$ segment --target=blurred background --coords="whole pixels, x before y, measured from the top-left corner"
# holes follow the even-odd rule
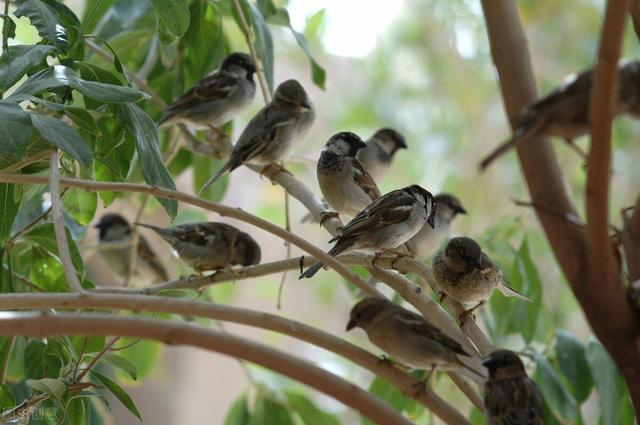
[[[416,182],[434,193],[453,192],[470,213],[455,220],[451,233],[476,237],[521,289],[537,298],[527,316],[508,315],[520,303],[497,296],[479,313],[478,320],[499,345],[513,349],[546,353],[554,346],[556,329],[566,329],[586,345],[591,332],[552,255],[531,208],[514,205],[514,200],[529,200],[513,151],[481,175],[478,170],[478,161],[509,134],[478,0],[394,0],[384,1],[296,0],[274,3],[287,7],[293,28],[306,36],[315,59],[327,72],[324,91],[312,83],[309,62],[287,28],[271,25],[275,52],[274,82],[296,77],[307,88],[317,109],[317,121],[297,152],[301,158],[289,165],[293,174],[318,193],[314,162],[327,139],[338,131],[352,131],[367,139],[380,127],[393,127],[404,135],[409,148],[398,152],[393,170],[379,185],[383,193]],[[131,348],[130,358],[139,358],[141,381],[126,383],[146,423],[222,423],[233,402],[245,392],[294,389],[307,393],[318,405],[338,415],[344,424],[360,423],[359,417],[338,403],[269,372],[225,357],[189,348],[171,347],[145,342]],[[592,66],[595,55],[604,0],[518,1],[540,93],[544,94],[572,73]],[[359,331],[344,333],[348,313],[358,296],[334,271],[322,271],[312,280],[297,281],[297,272],[288,273],[284,284],[281,309],[276,308],[280,275],[211,286],[204,295],[215,301],[278,314],[310,324],[379,353]],[[630,205],[638,194],[640,145],[637,141],[638,123],[622,116],[614,126],[615,147],[611,207],[612,224],[619,224],[619,209]],[[222,201],[284,226],[284,190],[242,167],[230,177]],[[301,356],[367,388],[373,376],[325,351],[280,335],[230,324],[224,329]],[[583,211],[585,172],[581,159],[560,140],[553,141],[578,210]],[[144,57],[153,37],[141,31],[134,37],[114,36],[111,44],[133,70]],[[291,229],[327,249],[329,235],[315,223],[303,223],[305,209],[295,199],[291,200]],[[263,263],[286,258],[286,249],[282,241],[242,223],[232,223],[253,234],[262,246]],[[177,274],[190,273],[152,233],[143,232],[165,264]],[[469,413],[471,406],[444,375],[436,383],[439,395]],[[176,179],[179,189],[192,193],[195,180],[204,181],[215,169],[185,168]],[[224,16],[221,22],[230,50],[248,51],[233,19]],[[140,198],[132,197],[98,209],[96,217],[115,209],[133,219]],[[95,282],[118,285],[96,255],[86,251]],[[157,88],[168,102],[201,76],[193,75]],[[225,219],[182,205],[176,223]],[[582,407],[584,424],[597,424],[598,395],[593,391]],[[159,224],[169,224],[164,212],[153,200],[143,220]],[[233,123],[234,138],[263,103],[258,93],[252,110]],[[629,24],[623,57],[638,57],[638,43]],[[113,423],[133,423],[133,416],[114,402]],[[36,36],[32,27],[18,25],[18,35],[24,43]],[[524,251],[537,272],[518,272]],[[80,0],[66,2],[81,16],[86,4]],[[90,228],[83,243],[90,247],[97,235]],[[100,31],[109,32],[109,21],[102,18]],[[163,51],[159,60],[167,62],[170,54]],[[577,144],[586,149],[587,139],[581,138]],[[150,112],[155,119],[161,112],[150,107]],[[129,19],[146,19],[144,15],[129,15]],[[166,144],[171,134],[162,133]]]

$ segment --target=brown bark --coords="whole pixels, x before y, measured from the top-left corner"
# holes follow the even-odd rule
[[[608,234],[607,203],[610,153],[610,135],[612,99],[614,93],[611,66],[617,63],[621,22],[628,7],[628,2],[608,1],[605,25],[600,62],[604,66],[595,77],[594,96],[604,100],[598,121],[594,123],[595,137],[592,146],[595,163],[589,162],[590,183],[588,197],[588,230],[571,224],[560,217],[577,215],[571,200],[564,187],[557,160],[548,140],[540,139],[518,147],[518,156],[533,203],[548,206],[561,214],[552,214],[542,209],[535,210],[557,260],[596,335],[611,355],[626,380],[636,413],[640,415],[640,326],[625,297],[625,292],[611,252]],[[509,0],[483,0],[482,4],[485,16],[493,60],[498,71],[507,117],[512,117],[537,97],[536,88],[531,66],[526,39],[520,23],[516,2]]]

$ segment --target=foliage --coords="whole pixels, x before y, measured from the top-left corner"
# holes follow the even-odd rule
[[[97,181],[134,182],[175,189],[174,179],[187,169],[194,171],[194,188],[200,187],[221,161],[180,149],[175,157],[170,156],[175,140],[169,132],[159,132],[154,122],[161,117],[161,105],[171,101],[216,67],[241,37],[242,21],[232,0],[153,0],[149,2],[124,0],[89,0],[83,17],[79,17],[60,0],[19,0],[11,14],[2,17],[4,47],[0,61],[0,132],[2,139],[0,170],[55,148],[62,152],[62,171],[65,176],[79,176]],[[500,262],[510,284],[534,300],[529,304],[496,295],[482,314],[487,329],[495,343],[517,347],[532,360],[527,364],[545,396],[548,423],[575,424],[589,423],[620,424],[632,417],[631,406],[621,377],[603,347],[592,337],[585,344],[580,338],[558,327],[544,301],[546,288],[535,253],[541,245],[541,237],[525,235],[520,223],[504,222],[484,233],[483,246]],[[105,354],[106,338],[66,337],[44,338],[0,338],[0,354],[6,378],[0,387],[0,405],[5,413],[24,401],[43,395],[53,417],[41,423],[102,423],[97,404],[109,406],[109,400],[119,400],[138,420],[143,418],[126,386],[148,377],[162,354],[160,344],[120,340],[126,350]],[[2,292],[59,292],[68,290],[50,218],[46,190],[36,186],[0,184],[0,258],[0,287]],[[256,384],[249,393],[240,395],[227,413],[225,425],[292,424],[310,425],[347,423],[297,386]],[[273,29],[279,27],[289,32],[309,62],[312,82],[324,90],[327,76],[313,51],[313,41],[293,28],[288,10],[270,0],[238,1],[253,34],[252,43],[263,66],[269,88],[273,91],[275,70]],[[130,193],[91,193],[73,188],[62,195],[72,262],[83,285],[92,288],[78,244],[101,204],[108,205],[120,198],[136,203]],[[369,391],[418,422],[430,414],[378,376],[369,383]],[[359,103],[331,123],[371,127],[373,122],[390,121],[391,112],[355,96],[345,102]],[[443,109],[431,114],[433,129],[449,138],[464,138],[476,130],[457,127]],[[31,44],[7,44],[21,24],[34,26],[39,38]],[[157,199],[170,218],[180,222],[197,212],[179,209],[175,200]],[[583,408],[597,392],[600,418],[586,421]],[[387,74],[392,67],[376,66],[373,84],[399,83]],[[204,198],[218,202],[225,194],[227,181],[205,192]],[[26,174],[46,173],[47,167],[37,161],[19,170]],[[456,396],[442,379],[437,383],[443,397]],[[400,34],[408,44],[417,42],[408,25]],[[419,181],[424,166],[402,171]],[[415,91],[405,86],[405,102],[415,102]],[[478,423],[479,413],[464,405],[472,423]],[[448,81],[447,70],[435,67],[434,74]],[[144,87],[135,82],[131,74],[141,71]],[[382,94],[384,104],[393,104],[392,94]],[[432,60],[438,64],[432,46],[426,46]],[[93,371],[83,370],[96,359]],[[454,175],[448,184],[461,184]],[[480,112],[469,106],[469,116]],[[473,59],[463,66],[478,65]],[[482,98],[483,93],[474,92],[470,95]],[[309,32],[321,26],[316,21]]]

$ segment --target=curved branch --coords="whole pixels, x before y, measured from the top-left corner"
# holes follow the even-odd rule
[[[377,375],[381,376],[400,389],[405,395],[412,397],[450,424],[467,424],[463,416],[428,389],[425,393],[415,394],[415,386],[419,381],[409,376],[393,366],[383,362],[379,358],[356,346],[331,334],[305,324],[275,315],[229,306],[182,299],[133,295],[77,294],[55,293],[57,294],[14,294],[0,295],[0,310],[13,309],[80,309],[87,308],[126,309],[138,312],[145,311],[202,317],[217,320],[228,321],[275,331],[310,343],[346,358]]]
[[[375,396],[335,375],[320,368],[311,363],[260,344],[238,337],[188,324],[128,317],[117,317],[101,314],[76,314],[70,315],[13,317],[0,319],[0,334],[9,336],[14,335],[25,335],[37,337],[74,334],[103,336],[114,335],[157,340],[169,345],[188,345],[224,354],[255,363],[314,388],[336,399],[358,411],[376,423],[411,425],[409,421]]]
[[[218,213],[219,215],[231,217],[253,225],[292,243],[332,268],[341,275],[353,283],[360,289],[371,296],[381,296],[380,292],[367,282],[352,272],[343,264],[306,240],[282,228],[238,208],[233,208],[217,203],[210,202],[200,198],[180,192],[162,188],[149,186],[144,184],[128,183],[98,182],[78,179],[60,178],[60,185],[67,187],[82,188],[89,191],[124,191],[150,194],[168,199],[179,201]],[[46,183],[47,179],[41,176],[33,175],[9,174],[0,172],[0,182],[9,183],[30,183],[41,184]]]
[[[69,287],[72,291],[79,292],[84,291],[79,281],[71,259],[62,210],[60,196],[59,155],[57,149],[50,153],[50,166],[49,191],[51,200],[52,214],[52,218],[59,256]]]

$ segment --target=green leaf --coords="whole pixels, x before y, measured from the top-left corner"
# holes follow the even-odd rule
[[[83,79],[72,69],[62,65],[55,65],[39,72],[31,76],[20,86],[15,91],[8,99],[15,100],[19,100],[21,95],[28,94],[37,94],[54,88],[65,87],[70,87],[78,91],[87,97],[105,103],[122,103],[137,102],[147,97],[146,94],[134,88],[94,81],[88,81]]]
[[[0,184],[0,211],[3,211],[0,215],[0,242],[6,241],[10,238],[12,225],[19,209],[21,197],[21,193],[20,186],[13,184]]]
[[[545,400],[557,418],[564,423],[576,423],[578,408],[575,400],[563,384],[555,369],[547,359],[539,353],[536,353],[536,380],[544,396]]]
[[[31,339],[27,344],[24,354],[25,374],[26,378],[30,378],[39,379],[45,377],[57,377],[61,366],[61,362],[57,357],[47,353],[45,350],[46,346],[41,340],[35,339]]]
[[[11,390],[7,384],[2,384],[0,387],[0,410],[4,410],[9,409],[15,407],[16,402],[15,397]]]
[[[135,139],[137,151],[143,177],[148,184],[175,190],[175,185],[171,176],[165,166],[160,152],[156,125],[151,118],[141,109],[137,106],[132,104],[123,104],[114,106],[119,120],[124,127]],[[177,213],[177,202],[163,198],[156,198],[162,204],[169,216],[173,219]]]
[[[224,425],[250,425],[250,413],[249,413],[247,396],[248,395],[244,394],[236,400],[233,404],[226,416],[224,423]]]
[[[89,413],[87,407],[90,405],[87,403],[85,404],[86,399],[76,397],[69,401],[65,410],[67,420],[69,425],[84,425],[88,423]]]
[[[213,158],[200,155],[194,155],[192,160],[193,172],[193,189],[196,194],[199,190],[213,174],[217,170],[221,168],[224,163],[224,161]],[[200,194],[201,197],[213,202],[219,202],[224,196],[228,187],[229,181],[229,175],[227,172],[216,184],[211,186],[204,192]]]
[[[161,360],[163,350],[164,346],[162,344],[148,340],[141,340],[125,350],[119,351],[119,354],[136,366],[138,380],[142,381],[150,375]],[[130,379],[129,375],[122,373],[117,373],[118,380],[125,383]],[[135,340],[131,338],[122,338],[121,341],[122,346],[127,346]],[[131,383],[136,382],[131,380]]]
[[[104,375],[92,370],[91,374],[97,378],[118,400],[134,415],[142,422],[141,416],[138,410],[133,401],[129,395],[121,386],[111,379]]]
[[[250,421],[250,425],[270,425],[274,424],[283,425],[295,425],[288,410],[283,404],[268,394],[264,394],[258,397],[257,397],[255,409]]]
[[[26,243],[38,245],[48,252],[58,257],[58,250],[52,223],[46,223],[37,226],[21,237],[21,241]],[[71,236],[67,229],[67,239],[68,239],[72,262],[79,275],[83,275],[85,268],[84,263],[74,239]]]
[[[123,356],[118,355],[109,353],[104,356],[104,360],[111,365],[127,373],[133,381],[137,380],[137,370],[136,366]]]
[[[621,424],[621,415],[626,393],[626,389],[625,384],[612,359],[599,341],[592,337],[589,341],[586,348],[586,357],[589,363],[593,377],[599,396],[599,402],[602,421],[602,425],[616,425]]]
[[[317,86],[323,90],[325,89],[326,72],[323,67],[318,64],[313,55],[306,39],[304,35],[295,30],[291,24],[289,14],[285,7],[280,7],[276,12],[281,19],[279,22],[283,25],[287,26],[296,40],[297,43],[304,52],[309,60],[311,67],[313,81]]]
[[[8,102],[0,102],[0,140],[2,140],[2,150],[0,153],[0,157],[6,156],[9,159],[17,160],[25,156],[27,147],[33,131],[30,119],[28,113],[24,111],[16,104]]]
[[[83,189],[70,189],[63,198],[62,203],[66,212],[70,214],[81,225],[86,226],[90,223],[94,216],[97,208],[97,194],[94,192],[89,192]]]
[[[151,0],[157,11],[161,22],[166,30],[178,38],[183,36],[189,27],[190,17],[188,4],[186,0]]]
[[[563,330],[557,330],[556,352],[559,365],[561,371],[571,384],[576,401],[580,404],[584,402],[589,396],[593,385],[590,367],[587,361],[585,349],[583,345],[575,336],[568,332]]]
[[[44,140],[46,140],[63,151],[79,161],[86,166],[90,165],[93,158],[92,153],[76,130],[63,121],[59,119],[35,113],[30,114],[32,125],[40,134]]]
[[[376,396],[391,406],[397,411],[402,412],[409,404],[409,399],[405,396],[402,393],[398,388],[392,385],[387,381],[377,376],[376,376],[371,383],[368,391]],[[363,418],[363,423],[368,424],[373,424],[370,420]]]
[[[16,25],[9,15],[0,14],[0,16],[3,20],[3,30],[2,32],[3,40],[7,40],[11,38],[15,38],[16,34]]]
[[[85,346],[84,351],[85,354],[90,353],[97,353],[101,351],[105,346],[105,342],[106,338],[103,336],[91,336],[87,337],[81,336],[72,336],[71,339],[71,343],[74,350],[78,355],[83,351],[81,347]],[[87,343],[84,342],[85,338],[87,338]]]
[[[62,398],[66,390],[65,384],[59,379],[44,378],[39,380],[27,379],[26,384],[31,387],[39,391],[48,395],[52,399],[59,403],[61,403]]]
[[[64,110],[64,114],[76,125],[81,129],[93,135],[100,137],[103,135],[98,128],[91,114],[86,110],[81,108],[68,106]]]
[[[305,425],[340,425],[340,421],[335,416],[325,412],[319,408],[310,400],[302,394],[286,391],[285,394],[290,405],[293,409],[300,417]]]
[[[52,55],[55,49],[51,46],[45,45],[14,45],[9,47],[4,51],[0,57],[0,90],[4,91],[11,87],[16,83],[28,72],[45,61],[46,57]]]
[[[31,22],[37,29],[40,36],[61,51],[66,52],[69,47],[69,37],[66,29],[57,18],[55,11],[42,1],[38,0],[28,0],[21,3],[14,13],[18,17],[24,16],[29,18]]]

